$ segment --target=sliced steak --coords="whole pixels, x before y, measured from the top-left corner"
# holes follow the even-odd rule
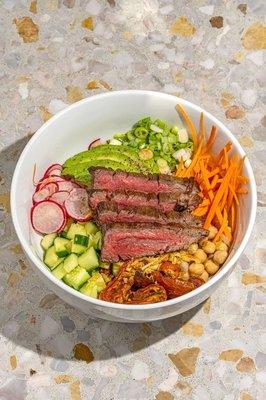
[[[151,207],[157,210],[164,212],[169,212],[174,210],[181,211],[186,210],[190,211],[197,207],[197,205],[202,201],[198,195],[181,194],[177,193],[167,194],[160,193],[160,194],[138,192],[128,191],[115,191],[113,192],[105,190],[91,189],[89,191],[89,203],[91,208],[95,210],[99,203],[104,202],[112,202],[118,205],[123,206],[132,206],[137,207],[142,206]]]
[[[195,182],[193,178],[177,178],[172,175],[160,174],[152,174],[146,175],[138,173],[129,173],[121,171],[114,171],[110,169],[93,167],[89,169],[93,181],[92,186],[95,189],[104,189],[109,191],[122,190],[128,190],[149,193],[153,193],[157,194],[162,193],[180,193],[178,194],[191,193],[195,188]]]
[[[209,234],[207,230],[200,228],[190,228],[180,225],[175,224],[166,226],[157,224],[148,223],[148,224],[139,223],[137,224],[118,224],[104,225],[102,230],[103,232],[103,244],[101,252],[101,257],[103,261],[111,262],[115,262],[127,260],[144,256],[151,256],[187,248],[191,244],[199,241]]]
[[[177,223],[183,225],[187,225],[197,227],[202,227],[203,223],[202,219],[194,216],[187,211],[181,212],[171,211],[167,213],[163,213],[153,208],[146,206],[142,206],[138,207],[119,205],[112,202],[100,202],[96,210],[96,218],[100,224],[121,223],[156,223],[164,225]]]

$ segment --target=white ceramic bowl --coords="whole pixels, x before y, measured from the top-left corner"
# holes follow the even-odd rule
[[[218,128],[218,134],[216,144],[217,149],[228,141],[232,141],[234,151],[243,157],[245,153],[233,134],[219,121],[209,113],[194,104],[176,97],[162,93],[146,91],[132,91],[128,90],[102,94],[85,99],[68,107],[46,122],[33,136],[23,151],[17,164],[13,178],[11,192],[11,209],[14,226],[23,249],[29,261],[52,291],[71,305],[94,317],[124,322],[141,322],[167,318],[185,312],[206,300],[229,274],[243,251],[249,239],[254,224],[256,211],[256,187],[251,165],[246,157],[244,165],[244,173],[249,179],[249,194],[242,196],[237,223],[236,235],[229,258],[217,274],[205,284],[193,291],[180,297],[163,302],[147,305],[125,305],[110,303],[88,297],[69,287],[59,280],[55,278],[45,266],[32,242],[29,213],[31,206],[31,198],[33,190],[32,177],[33,165],[37,163],[37,178],[40,178],[48,165],[57,162],[61,163],[70,156],[87,148],[88,143],[97,138],[107,139],[115,133],[127,131],[137,120],[145,116],[163,119],[175,125],[177,119],[175,108],[177,102],[184,105],[197,127],[201,111],[205,112],[207,132],[214,123]]]

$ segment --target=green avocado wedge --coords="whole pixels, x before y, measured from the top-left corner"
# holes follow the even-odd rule
[[[75,181],[83,184],[89,186],[91,181],[90,175],[88,169],[91,167],[102,167],[130,172],[140,172],[145,174],[150,173],[158,173],[158,167],[156,163],[153,159],[149,160],[141,160],[139,157],[138,150],[126,146],[120,145],[102,144],[104,145],[99,145],[89,150],[81,152],[70,158],[63,164],[62,176],[74,179]]]

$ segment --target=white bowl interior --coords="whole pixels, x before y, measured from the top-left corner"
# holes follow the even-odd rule
[[[58,114],[39,129],[24,150],[17,165],[12,184],[11,201],[13,221],[18,235],[24,249],[33,262],[37,264],[36,253],[38,246],[39,237],[33,235],[33,246],[29,247],[31,242],[31,228],[29,216],[31,205],[31,197],[34,189],[32,181],[33,166],[36,162],[37,168],[37,178],[41,177],[49,164],[57,162],[62,163],[70,156],[85,149],[92,140],[99,138],[105,139],[109,138],[115,133],[127,131],[138,120],[143,117],[148,116],[165,120],[171,124],[177,124],[178,120],[175,106],[178,101],[184,106],[197,127],[202,109],[184,100],[168,95],[154,92],[138,91],[121,91],[92,97],[75,104]],[[244,174],[249,177],[253,189],[246,195],[242,197],[237,220],[237,227],[235,239],[230,256],[223,268],[229,263],[231,259],[237,252],[241,253],[239,247],[245,235],[249,235],[254,221],[256,197],[254,177],[249,163],[246,159],[244,166]],[[232,134],[227,130],[225,126],[205,111],[207,133],[214,123],[218,128],[218,133],[215,147],[218,151],[229,139],[233,142],[234,151],[242,156],[246,155]]]

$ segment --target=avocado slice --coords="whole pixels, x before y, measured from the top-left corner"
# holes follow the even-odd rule
[[[140,172],[145,173],[154,172],[154,173],[158,172],[158,168],[157,163],[153,160],[141,160],[139,157],[138,150],[123,145],[119,146],[107,144],[103,144],[77,154],[66,161],[63,166],[62,176],[73,178],[77,181],[86,185],[90,185],[91,179],[88,170],[91,167],[103,167],[115,170],[119,170],[131,172]]]

